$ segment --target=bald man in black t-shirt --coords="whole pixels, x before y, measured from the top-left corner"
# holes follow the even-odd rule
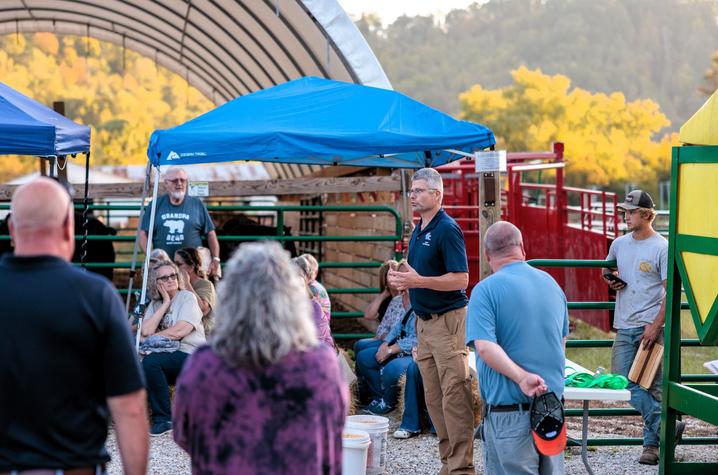
[[[148,428],[144,382],[133,347],[122,303],[107,279],[73,267],[69,262],[74,250],[74,224],[71,196],[56,182],[46,178],[39,178],[18,188],[12,199],[10,226],[16,252],[0,260],[0,375],[0,473],[33,470],[72,470],[73,475],[104,473],[104,464],[110,460],[105,445],[110,414],[113,420],[125,474],[146,474],[148,454]]]

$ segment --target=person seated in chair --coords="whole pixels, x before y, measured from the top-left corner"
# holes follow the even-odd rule
[[[202,322],[206,337],[209,336],[214,325],[214,308],[216,305],[216,291],[213,283],[207,279],[206,273],[202,270],[202,259],[197,249],[186,247],[180,249],[175,252],[174,261],[178,268],[185,282],[189,283],[187,290],[195,295],[199,306],[202,312]]]
[[[364,318],[369,321],[379,321],[374,337],[361,339],[356,342],[354,346],[355,355],[367,348],[377,348],[382,344],[383,340],[395,324],[403,316],[405,311],[403,298],[397,289],[388,284],[387,279],[387,274],[390,269],[397,269],[398,265],[397,261],[393,260],[388,260],[382,264],[379,270],[379,286],[380,292],[365,309]]]
[[[356,357],[356,367],[359,384],[360,400],[372,400],[366,408],[367,412],[377,415],[386,414],[395,408],[399,393],[398,381],[413,361],[411,357],[412,348],[416,346],[417,340],[415,327],[416,317],[408,302],[408,294],[403,295],[406,310],[401,318],[392,328],[387,336],[378,347],[371,347],[361,350]]]
[[[151,302],[147,308],[141,331],[143,339],[154,335],[179,342],[178,350],[169,352],[153,352],[144,357],[142,364],[146,380],[148,397],[152,413],[151,436],[156,436],[172,431],[170,393],[169,386],[175,382],[187,358],[199,347],[206,344],[201,310],[194,295],[182,288],[185,284],[180,282],[179,269],[170,261],[163,261],[151,268],[148,277],[148,288]]]

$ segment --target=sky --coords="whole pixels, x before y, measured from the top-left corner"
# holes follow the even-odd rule
[[[477,0],[364,0],[338,0],[338,2],[353,19],[357,19],[361,17],[362,13],[377,13],[384,24],[392,23],[396,18],[404,14],[409,16],[422,15],[436,15],[443,16],[452,10],[459,8],[464,8],[473,3],[477,2]]]

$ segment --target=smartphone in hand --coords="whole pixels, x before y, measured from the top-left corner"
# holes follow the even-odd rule
[[[625,287],[627,286],[627,282],[619,278],[619,277],[612,273],[608,272],[603,274],[604,277],[613,283],[617,283],[621,284]]]

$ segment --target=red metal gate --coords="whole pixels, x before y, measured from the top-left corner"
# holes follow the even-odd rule
[[[512,222],[522,231],[528,259],[604,259],[611,241],[615,238],[617,231],[615,207],[617,201],[616,194],[564,186],[563,143],[555,143],[551,152],[508,153],[505,186],[501,193],[502,219]],[[470,289],[478,282],[480,242],[478,218],[478,178],[473,161],[464,159],[439,168],[444,181],[444,207],[450,215],[456,219],[464,232],[470,269]],[[569,301],[608,301],[609,291],[596,269],[546,268],[565,291]],[[576,316],[606,331],[610,329],[611,318],[607,310],[577,310]]]

